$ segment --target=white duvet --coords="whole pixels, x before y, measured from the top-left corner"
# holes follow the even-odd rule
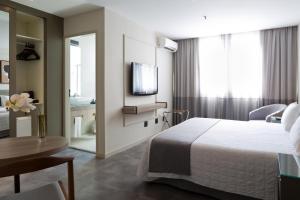
[[[289,135],[284,130],[281,124],[269,123],[262,121],[251,121],[247,122],[227,120],[222,120],[196,140],[191,147],[191,176],[161,173],[152,173],[148,172],[149,146],[141,163],[138,174],[149,180],[159,177],[184,179],[195,183],[204,186],[224,191],[266,200],[277,200],[278,196],[278,187],[277,178],[278,174],[277,153],[282,153],[293,154],[295,150],[289,140]],[[199,124],[202,118],[194,118],[189,120]]]

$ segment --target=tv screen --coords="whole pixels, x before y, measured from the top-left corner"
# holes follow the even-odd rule
[[[149,65],[132,62],[131,64],[132,80],[132,85],[131,89],[132,95],[142,96],[149,95],[157,94],[158,92],[158,67]]]

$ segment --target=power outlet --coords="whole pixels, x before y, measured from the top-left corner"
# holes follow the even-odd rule
[[[158,118],[155,118],[155,124],[158,124]]]
[[[148,127],[148,121],[144,121],[144,127]]]

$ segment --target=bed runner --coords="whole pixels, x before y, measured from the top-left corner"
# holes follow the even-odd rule
[[[190,156],[191,146],[194,141],[206,132],[220,121],[219,119],[197,118],[193,118],[180,124],[170,128],[161,133],[152,139],[150,148],[149,163],[149,172],[170,173],[180,174],[185,175],[191,175]]]

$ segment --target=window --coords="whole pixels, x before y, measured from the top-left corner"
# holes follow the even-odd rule
[[[70,45],[70,95],[73,96],[81,96],[81,51],[80,47],[72,45]]]
[[[246,33],[213,37],[201,38],[199,40],[199,50],[200,72],[200,95],[204,97],[218,97],[249,98],[257,98],[261,97],[262,89],[262,51],[259,32],[253,32],[249,33]]]

